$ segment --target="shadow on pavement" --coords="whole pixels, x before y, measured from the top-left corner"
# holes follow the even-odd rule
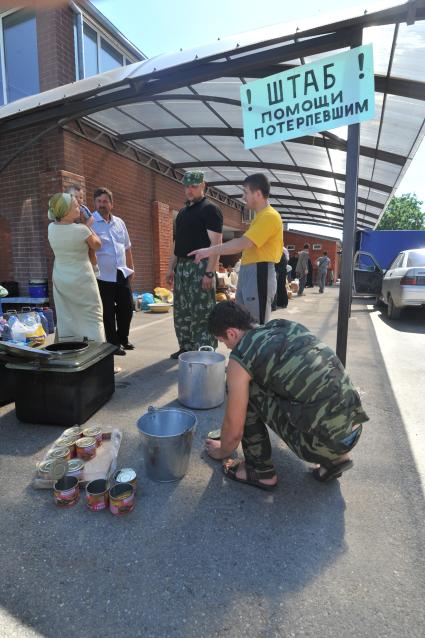
[[[425,334],[425,308],[407,308],[403,309],[400,319],[396,320],[389,319],[386,312],[386,307],[382,308],[378,308],[381,312],[377,315],[381,321],[397,331],[404,332],[421,334]]]

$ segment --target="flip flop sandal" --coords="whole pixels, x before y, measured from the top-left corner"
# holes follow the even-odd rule
[[[239,467],[241,463],[236,463],[229,467],[223,467],[223,470],[226,477],[237,482],[253,486],[268,492],[274,491],[277,485],[277,483],[274,485],[269,485],[262,483],[259,481],[257,472],[253,469],[245,465],[247,477],[246,479],[241,479],[237,477],[237,472]],[[273,478],[276,474],[270,470],[269,476],[264,475],[263,479],[264,478]]]
[[[322,482],[327,482],[341,477],[344,472],[352,468],[354,464],[352,460],[348,460],[344,462],[336,465],[335,464],[331,464],[327,466],[322,466],[326,468],[326,472],[320,475],[320,469],[316,468],[312,471],[312,475],[317,481]]]

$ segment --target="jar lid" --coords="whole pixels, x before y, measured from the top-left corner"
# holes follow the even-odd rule
[[[78,439],[76,442],[76,446],[81,448],[90,447],[96,444],[96,442],[95,438],[91,437],[85,437]]]
[[[64,460],[60,459],[55,459],[52,463],[50,470],[51,477],[56,481],[60,480],[61,478],[65,476],[68,470],[68,462]]]
[[[120,483],[128,483],[133,480],[136,479],[136,472],[131,468],[123,468],[116,473],[115,480]]]
[[[73,472],[78,471],[83,469],[85,465],[84,463],[85,462],[80,459],[73,459],[69,461],[68,462],[68,466],[67,473],[69,472]]]

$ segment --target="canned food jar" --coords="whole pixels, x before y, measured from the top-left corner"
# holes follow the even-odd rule
[[[107,481],[104,479],[96,479],[96,480],[89,482],[86,487],[86,491],[87,505],[90,510],[95,511],[105,510],[108,506],[109,500],[109,495]]]
[[[78,438],[82,437],[82,428],[78,426],[73,426],[64,430],[61,436],[61,438],[65,436],[65,437],[70,436],[75,436]]]
[[[61,445],[62,446],[56,446],[50,449],[47,454],[46,459],[56,459],[67,460],[67,461],[71,459],[71,451],[69,447]]]
[[[70,452],[70,458],[73,459],[76,457],[76,440],[74,436],[69,436],[71,437],[61,437],[57,442],[57,446],[60,447],[65,447],[69,448]]]
[[[113,481],[116,483],[127,483],[132,485],[136,492],[137,480],[137,476],[135,471],[131,468],[123,468],[116,471],[113,476]]]
[[[109,490],[109,504],[111,513],[115,515],[120,516],[129,513],[134,509],[135,501],[134,489],[132,485],[128,483],[118,483]]]
[[[96,447],[99,447],[102,443],[103,438],[102,436],[102,432],[100,428],[94,426],[83,429],[83,432],[82,430],[83,437],[95,438],[96,442]]]
[[[48,459],[37,464],[37,473],[40,479],[51,480],[53,479],[52,470],[52,464],[54,463],[54,459]]]
[[[76,477],[79,481],[83,481],[84,469],[84,462],[80,459],[76,458],[68,462],[68,469],[65,476],[72,476]]]
[[[76,449],[77,457],[85,461],[88,461],[96,456],[96,440],[91,437],[83,437],[76,442]]]
[[[80,496],[79,483],[78,479],[76,477],[68,476],[64,476],[55,483],[53,491],[54,495],[54,499],[58,507],[73,507],[78,501]]]

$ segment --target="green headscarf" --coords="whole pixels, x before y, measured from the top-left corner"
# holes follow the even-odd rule
[[[72,194],[64,193],[57,193],[51,197],[49,201],[48,218],[53,221],[59,221],[69,213],[73,198]]]

